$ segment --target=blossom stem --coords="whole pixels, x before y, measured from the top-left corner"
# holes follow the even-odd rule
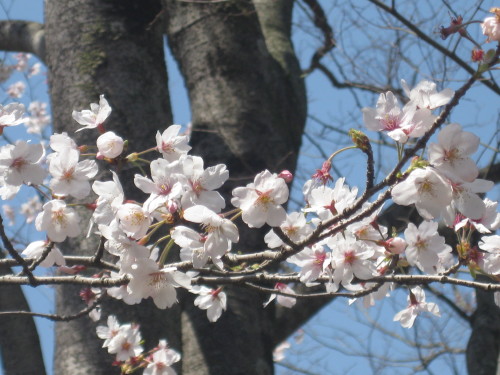
[[[174,240],[172,239],[168,242],[163,250],[158,263],[159,263],[160,266],[163,266],[165,263],[168,256],[170,250],[173,246],[174,244]]]
[[[341,152],[346,151],[350,149],[355,149],[359,147],[355,145],[351,145],[353,146],[348,146],[344,148],[338,150],[331,154],[329,158],[327,159],[330,163],[332,161],[334,157],[341,153]]]

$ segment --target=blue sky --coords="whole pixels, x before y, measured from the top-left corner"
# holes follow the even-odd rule
[[[388,339],[388,335],[369,327],[370,318],[382,324],[389,332],[410,340],[418,333],[436,334],[435,322],[423,320],[415,330],[402,330],[397,323],[392,322],[393,314],[404,307],[406,294],[399,291],[400,298],[383,302],[381,308],[375,308],[367,314],[360,310],[347,307],[346,301],[340,300],[328,306],[304,328],[305,336],[303,344],[294,344],[285,361],[292,365],[320,373],[357,374],[370,372],[377,366],[361,356],[352,358],[352,354],[356,348],[360,349],[361,343],[366,344],[365,353],[369,351],[382,355],[391,355],[390,350],[400,350],[402,345]],[[306,80],[308,95],[309,113],[333,126],[347,130],[352,127],[362,129],[362,120],[357,101],[363,106],[375,106],[377,96],[361,95],[359,99],[347,91],[335,91],[323,75],[315,71]],[[484,141],[496,135],[500,100],[481,85],[476,85],[451,118],[482,137]],[[175,123],[186,124],[190,121],[189,105],[183,82],[170,55],[167,51],[167,64],[169,71],[169,84]],[[317,33],[303,14],[295,17],[295,46],[304,65],[318,45]],[[43,16],[43,1],[39,0],[2,1],[3,18],[32,20],[42,22]],[[347,153],[337,160],[336,165],[347,177],[350,184],[362,184],[365,173],[359,173],[359,165],[364,160]],[[27,291],[32,308],[39,312],[52,311],[53,294],[51,289],[46,287],[32,288],[27,287]],[[305,137],[300,162],[305,175],[312,173],[324,161],[319,152]],[[44,353],[50,374],[53,340],[52,323],[38,318],[37,324],[41,333]],[[340,39],[336,52],[340,54],[366,42],[361,36],[348,35]],[[308,120],[308,134],[312,139],[333,138],[332,133],[324,135],[324,130],[312,119]],[[39,100],[48,101],[47,90],[43,84],[38,84],[31,93]],[[348,31],[349,25],[343,24],[345,15],[339,10],[331,15],[333,25],[343,25]],[[385,369],[384,374],[394,374],[413,373],[402,364],[393,370]],[[365,17],[375,23],[379,14],[369,7],[359,18]],[[395,150],[383,149],[381,154],[386,161],[395,160]],[[337,142],[324,143],[325,150],[349,143],[348,138]],[[450,337],[457,329],[461,332],[467,329],[455,319],[456,324],[450,327]],[[432,66],[422,66],[421,76],[417,80],[428,78],[425,73],[431,71]],[[288,369],[277,365],[277,374],[296,374]],[[457,75],[455,83],[450,79],[452,88],[458,88],[462,77]],[[489,159],[491,153],[486,152],[480,160],[483,164]],[[353,11],[362,7],[366,4],[354,1]],[[447,19],[436,19],[436,26],[447,23]],[[299,198],[300,186],[295,186],[295,197]],[[498,199],[498,189],[492,193],[492,199]],[[322,1],[326,10],[332,5],[327,1]],[[416,53],[409,56],[409,60],[420,58]],[[436,370],[448,365],[445,359]],[[466,335],[455,341],[465,343]],[[388,167],[387,163],[381,165],[382,172]],[[446,324],[452,325],[454,320],[449,318]],[[435,30],[427,30],[431,35]],[[376,139],[375,134],[368,135]]]

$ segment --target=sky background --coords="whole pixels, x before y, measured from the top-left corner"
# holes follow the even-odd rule
[[[398,322],[391,322],[395,313],[405,307],[406,292],[400,290],[394,293],[400,297],[383,301],[370,311],[349,307],[346,300],[335,301],[324,309],[290,341],[292,347],[286,354],[286,359],[276,367],[277,374],[348,374],[375,373],[377,369],[384,374],[410,374],[416,372],[410,367],[415,363],[403,361],[404,357],[418,358],[419,352],[410,344],[416,340],[445,341],[444,336],[458,347],[464,348],[468,335],[468,327],[442,305],[443,319],[418,319],[414,330],[403,330]],[[322,152],[329,154],[343,145],[350,144],[349,138],[340,138],[337,132],[319,125],[317,119],[337,129],[346,130],[350,128],[363,129],[360,107],[375,106],[377,97],[373,95],[356,95],[349,91],[334,90],[322,74],[314,71],[306,80],[310,116],[299,162],[300,168],[293,190],[295,199],[300,200],[301,182],[321,166],[323,159]],[[371,47],[388,31],[376,26],[386,20],[373,7],[362,1],[352,1],[353,6],[326,0],[322,3],[336,34],[338,45],[334,53],[347,56],[351,50]],[[476,85],[450,119],[479,135],[485,144],[497,139],[499,99],[481,85]],[[294,43],[302,65],[306,66],[313,52],[320,44],[318,33],[304,11],[296,11],[294,19]],[[169,84],[175,123],[186,125],[190,120],[189,105],[183,81],[167,48],[167,65],[169,73]],[[0,15],[1,19],[21,19],[43,22],[43,2],[39,0],[0,1]],[[365,174],[359,166],[364,160],[353,153],[343,153],[334,164],[351,185],[363,184]],[[47,287],[25,287],[33,311],[53,312],[54,293]],[[36,321],[40,334],[49,375],[52,372],[53,338],[53,323],[37,317]],[[419,74],[401,77],[410,82],[428,78],[436,67],[418,50],[414,52],[409,50],[407,60],[420,66]],[[336,66],[336,70],[366,69],[366,74],[377,75],[377,68],[383,69],[375,55],[364,57],[361,53],[359,59],[343,66]],[[434,18],[424,30],[436,39],[435,29],[448,22],[446,9],[435,15],[428,2],[419,2],[422,15],[428,12],[427,20]],[[31,100],[49,101],[44,76],[34,78],[23,100],[28,105]],[[444,356],[432,366],[428,373],[442,373],[455,366],[458,374],[465,374],[463,356],[453,365],[450,357]],[[378,150],[380,177],[396,158],[395,150],[385,147]],[[463,73],[450,71],[446,76],[452,89],[459,88]],[[377,30],[368,35],[361,34],[353,28],[352,18]],[[482,166],[491,159],[492,152],[476,153]],[[377,357],[401,361],[388,369]],[[472,295],[470,291],[462,293],[464,307],[471,303]],[[29,229],[18,224],[10,229],[25,235]],[[26,134],[17,131],[6,133],[13,138],[25,138]],[[21,78],[17,75],[3,85],[5,87]],[[459,1],[454,6],[458,13],[465,2]],[[490,194],[493,199],[498,199],[498,188]],[[483,8],[488,9],[494,2],[486,2]],[[323,60],[335,64],[329,55]],[[315,146],[316,141],[322,145],[322,151]],[[376,140],[379,135],[367,133]],[[40,239],[31,235],[28,240]],[[485,17],[483,12],[476,19]]]

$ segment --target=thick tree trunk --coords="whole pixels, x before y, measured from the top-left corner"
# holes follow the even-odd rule
[[[193,130],[191,141],[194,154],[203,156],[207,166],[225,162],[230,172],[230,180],[223,188],[223,194],[229,200],[232,189],[252,181],[255,174],[265,169],[278,172],[282,169],[294,170],[305,120],[306,106],[304,86],[290,40],[290,30],[292,1],[261,1],[261,6],[256,9],[251,1],[239,1],[214,4],[196,4],[173,1],[165,1],[169,42],[184,77],[191,102]],[[227,287],[229,309],[216,324],[209,323],[204,313],[195,308],[189,298],[183,305],[182,323],[183,351],[183,374],[227,374],[264,375],[273,373],[272,352],[274,346],[272,309],[264,310],[262,304],[264,297],[248,289]],[[262,238],[265,230],[242,230],[240,234],[240,242],[235,248],[240,251],[256,251],[263,248]]]
[[[466,355],[467,359],[467,370],[470,375],[494,375],[499,374],[500,332],[500,309],[494,302],[494,296],[492,292],[486,292],[476,288],[476,297],[477,307],[472,317],[471,323],[472,331],[467,347]],[[489,278],[479,276],[477,281],[490,282]]]
[[[91,102],[98,102],[100,94],[104,94],[114,110],[106,124],[107,128],[115,131],[130,141],[134,149],[143,150],[154,145],[156,130],[166,128],[172,122],[167,85],[167,79],[164,59],[162,30],[153,22],[162,9],[159,1],[115,0],[111,1],[91,0],[51,0],[46,3],[46,54],[55,132],[67,131],[72,137],[78,126],[71,117],[72,110],[87,108]],[[114,358],[101,348],[102,340],[98,339],[95,332],[96,325],[86,317],[69,323],[60,323],[56,325],[55,373],[62,375],[91,375],[120,373],[118,369],[111,367]],[[105,317],[109,312],[116,313],[121,322],[134,321],[142,323],[141,332],[149,347],[157,345],[159,338],[167,338],[172,346],[180,349],[179,313],[175,308],[166,312],[153,307],[149,300],[137,306],[126,306],[118,300],[103,308]],[[60,314],[74,313],[84,306],[78,296],[78,288],[58,287],[57,310]],[[63,247],[66,253],[73,252],[93,251],[96,247],[95,241],[67,242]],[[79,143],[92,144],[97,136],[94,131],[84,131],[77,134]],[[122,179],[127,196],[132,198],[135,190],[130,175]],[[82,227],[87,226],[82,219]]]
[[[0,332],[0,349],[4,373],[7,375],[44,375],[45,371],[39,338],[35,323],[32,317],[23,315],[9,315],[1,317]],[[4,285],[0,287],[0,311],[31,311],[20,285]],[[0,275],[12,274],[12,268],[5,266],[0,266]]]

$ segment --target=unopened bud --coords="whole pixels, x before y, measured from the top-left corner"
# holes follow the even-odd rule
[[[385,249],[392,254],[399,254],[403,253],[407,245],[406,241],[403,239],[399,237],[395,237],[387,240],[384,244]]]
[[[286,170],[283,170],[283,171],[279,173],[278,177],[282,178],[287,183],[291,183],[291,182],[293,179],[293,175],[290,171]]]
[[[360,131],[355,129],[351,129],[348,133],[352,140],[355,145],[362,150],[367,151],[370,147],[370,143],[368,138],[364,133]]]
[[[139,156],[138,153],[133,153],[129,154],[126,158],[126,160],[130,162],[134,162],[138,160]]]

